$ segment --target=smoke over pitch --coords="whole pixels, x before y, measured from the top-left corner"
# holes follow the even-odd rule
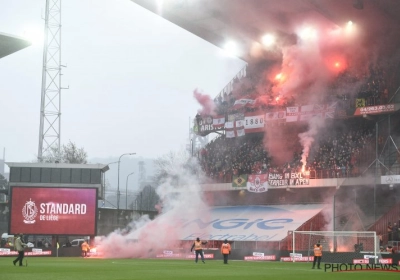
[[[110,234],[99,242],[99,247],[105,258],[142,258],[153,257],[157,254],[162,254],[164,249],[172,250],[180,247],[181,234],[180,230],[184,222],[191,218],[200,216],[206,218],[208,217],[208,207],[203,200],[198,181],[198,167],[196,161],[184,154],[172,154],[172,153],[162,158],[164,177],[163,183],[156,188],[157,195],[160,197],[159,214],[156,220],[151,221],[147,215],[143,216],[138,220],[133,220],[126,229],[115,231]]]

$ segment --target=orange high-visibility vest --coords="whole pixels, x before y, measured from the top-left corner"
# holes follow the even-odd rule
[[[221,253],[224,254],[229,254],[231,250],[231,247],[229,243],[223,243],[221,247]]]
[[[319,246],[315,245],[314,246],[314,256],[322,256],[322,245]]]
[[[83,242],[81,245],[82,251],[86,251],[86,252],[90,250],[90,247],[88,243],[87,242]]]
[[[201,250],[202,248],[202,241],[194,241],[195,246],[194,247],[195,250]]]

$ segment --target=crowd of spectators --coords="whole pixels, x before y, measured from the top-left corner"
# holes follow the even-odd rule
[[[219,181],[230,181],[233,175],[250,174],[265,172],[270,161],[268,155],[263,146],[263,136],[259,134],[252,137],[243,137],[227,139],[223,136],[216,138],[200,151],[199,158],[203,170],[209,178]]]
[[[279,166],[273,164],[274,160],[268,153],[264,147],[264,134],[255,134],[242,137],[226,139],[223,135],[213,140],[199,152],[199,160],[203,170],[207,177],[217,182],[231,182],[234,175],[249,174],[261,174],[269,172],[285,172],[289,170],[297,172],[301,171],[303,163],[301,161],[301,153],[297,151],[293,151],[293,156],[291,161]],[[345,121],[333,123],[319,132],[321,136],[312,144],[307,161],[306,171],[310,171],[310,178],[330,178],[355,176],[359,176],[362,171],[360,167],[359,155],[369,147],[373,147],[375,142],[374,129],[366,120],[353,121]]]
[[[385,104],[389,103],[389,81],[387,81],[389,76],[382,67],[375,65],[371,65],[366,71],[360,71],[348,70],[341,72],[329,86],[325,93],[318,97],[317,103],[327,103],[337,101],[345,101],[345,107],[352,108]],[[219,114],[238,112],[249,112],[259,110],[263,111],[280,110],[290,106],[299,106],[304,105],[304,98],[296,99],[293,95],[287,96],[275,96],[273,92],[274,85],[272,83],[259,86],[255,80],[251,75],[240,80],[236,77],[233,81],[233,91],[222,93],[214,99],[217,106],[217,110]],[[254,103],[239,107],[234,106],[236,101],[240,99],[253,99]]]
[[[334,135],[325,129],[325,131],[320,131],[320,134],[327,136],[319,139],[319,143],[312,146],[306,169],[311,170],[315,170],[319,175],[321,177],[325,176],[330,177],[346,177],[350,176],[354,177],[360,175],[359,155],[363,151],[375,143],[375,138],[373,133],[374,129],[369,123],[360,121],[356,123],[349,123],[348,126],[334,126]],[[331,174],[321,173],[324,170],[329,170]]]

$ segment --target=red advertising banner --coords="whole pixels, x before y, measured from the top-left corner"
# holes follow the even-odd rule
[[[244,260],[247,261],[274,261],[276,260],[276,256],[274,255],[267,255],[263,256],[244,256]]]
[[[39,250],[41,251],[37,251],[25,252],[24,255],[27,256],[50,256],[52,255],[52,251],[50,250],[45,251]],[[0,256],[17,256],[18,254],[18,252],[17,251],[13,251],[9,250],[8,251],[2,250],[0,250]]]
[[[389,259],[379,259],[379,263],[382,264],[393,264],[393,259],[391,258],[387,258]]]
[[[96,235],[97,192],[97,188],[53,188],[31,187],[12,187],[11,192],[11,216],[9,229],[10,233],[16,234],[20,233],[29,234],[64,235]]]
[[[353,259],[353,264],[369,264],[369,259]]]
[[[313,261],[314,256],[307,256],[305,257],[294,257],[296,258],[290,257],[281,257],[280,260],[282,262],[293,262],[293,260],[296,262],[308,262]]]

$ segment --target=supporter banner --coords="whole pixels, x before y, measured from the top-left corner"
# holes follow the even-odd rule
[[[313,105],[308,105],[293,107],[287,107],[286,110],[286,122],[306,121],[310,119],[315,116],[317,116],[321,118],[334,118],[335,111],[337,103],[335,103],[337,102],[326,105],[321,105],[317,104]]]
[[[223,116],[213,116],[207,115],[209,116],[201,116],[196,118],[194,122],[194,129],[193,127],[194,132],[200,135],[206,135],[212,132],[218,131],[224,128],[225,122],[225,117]]]
[[[217,116],[213,117],[213,124],[214,128],[223,128],[225,123],[225,117],[223,116]]]
[[[240,175],[234,175],[233,178],[232,183],[232,187],[246,187],[247,182],[248,178],[248,176],[247,174],[244,174]]]
[[[381,184],[389,184],[387,185],[396,184],[400,184],[400,175],[384,175],[386,176],[381,176]]]
[[[275,121],[279,120],[286,119],[286,111],[276,111],[278,112],[274,112],[266,113],[265,118],[265,120],[266,122],[271,121]]]
[[[262,132],[264,129],[264,114],[259,115],[245,116],[244,121],[244,128],[246,133]]]
[[[254,105],[255,101],[256,100],[250,99],[238,99],[238,101],[237,99],[232,107],[232,109],[236,110],[250,105],[250,106]]]
[[[243,113],[236,113],[234,114],[229,114],[227,120],[228,121],[243,120],[244,120],[245,116],[245,114]]]
[[[309,185],[310,183],[309,179],[304,177],[303,173],[299,172],[270,172],[268,175],[268,183],[269,187],[291,186],[300,185]]]
[[[231,138],[244,136],[245,135],[244,120],[236,120],[234,121],[229,121],[225,123],[225,134],[226,138]]]
[[[394,112],[400,109],[400,104],[385,104],[387,105],[368,106],[366,107],[356,108],[355,113],[354,111],[354,116],[361,116],[371,114],[386,114],[384,113]]]
[[[257,175],[253,174],[248,176],[247,184],[246,185],[249,192],[259,193],[268,191],[268,174],[261,174]]]

